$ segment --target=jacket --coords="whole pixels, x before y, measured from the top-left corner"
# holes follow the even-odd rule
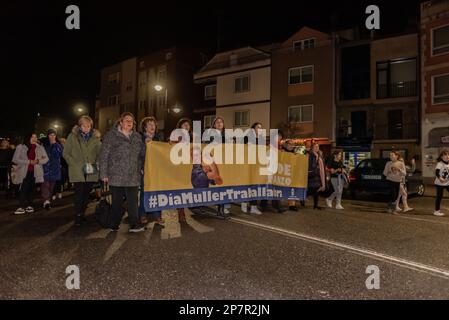
[[[25,178],[27,174],[28,168],[30,161],[28,158],[28,147],[23,144],[16,147],[12,161],[16,166],[12,175],[13,179],[12,183],[17,185],[22,183]],[[44,174],[43,165],[47,163],[49,159],[45,150],[39,143],[36,147],[36,160],[39,160],[39,164],[34,165],[34,175],[36,183],[44,183]]]
[[[404,162],[397,160],[399,161],[392,162],[394,161],[388,161],[385,166],[383,173],[387,180],[399,183],[404,181],[403,180],[406,176],[406,170]]]
[[[43,145],[50,160],[43,166],[44,172],[44,181],[51,181],[53,182],[61,180],[61,160],[63,149],[62,145],[58,142],[52,144],[46,139],[43,144]]]
[[[141,171],[143,167],[143,162],[145,151],[145,146],[140,133],[133,131],[129,137],[125,136],[120,130],[118,125],[114,127],[105,135],[101,149],[100,162],[100,173],[101,179],[108,178],[110,186],[121,187],[136,187],[141,185]]]
[[[63,156],[68,165],[69,175],[69,179],[71,183],[82,182],[96,182],[100,179],[98,173],[85,176],[83,171],[83,167],[87,162],[91,164],[98,164],[101,146],[100,134],[96,129],[92,130],[90,138],[86,141],[82,138],[79,127],[75,126],[69,135],[63,150]]]

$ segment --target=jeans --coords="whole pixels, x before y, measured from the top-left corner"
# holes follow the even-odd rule
[[[440,209],[441,203],[443,196],[444,189],[446,189],[449,193],[449,186],[442,186],[436,185],[436,194],[435,207],[435,211],[439,211]]]
[[[112,194],[112,213],[111,224],[112,228],[118,228],[121,222],[123,214],[123,204],[125,197],[126,199],[127,209],[130,228],[135,228],[138,224],[138,187],[125,187],[109,186]]]
[[[75,211],[77,218],[84,217],[85,211],[86,210],[89,199],[89,195],[91,191],[93,186],[93,182],[76,182],[78,183],[74,183],[74,197]]]
[[[45,181],[41,186],[41,195],[44,201],[49,201],[51,198],[53,194],[54,186],[55,188],[56,182],[54,181]]]
[[[34,172],[27,172],[27,174],[22,183],[20,187],[19,193],[19,197],[20,207],[23,208],[34,205],[33,204],[33,197],[35,189],[36,184],[34,174]]]
[[[397,200],[399,195],[400,186],[400,182],[395,182],[388,180],[390,191],[390,197],[389,208],[391,209],[395,209]]]
[[[341,202],[343,191],[344,184],[343,183],[343,178],[340,176],[336,177],[331,177],[331,182],[334,189],[334,192],[330,195],[328,199],[332,202],[335,198],[337,202],[337,204],[341,204]]]

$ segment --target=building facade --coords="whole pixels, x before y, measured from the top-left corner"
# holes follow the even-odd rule
[[[202,56],[199,49],[189,49],[174,47],[142,56],[133,58],[103,69],[100,96],[100,106],[98,110],[99,129],[104,132],[110,128],[122,112],[128,111],[134,113],[138,124],[145,116],[154,116],[158,121],[158,128],[164,140],[170,133],[175,127],[179,119],[183,117],[192,117],[193,111],[201,102],[201,88],[192,82],[194,72],[202,66]]]
[[[204,93],[209,90],[211,97],[211,101],[215,101],[215,115],[223,118],[225,123],[226,128],[235,128],[248,129],[255,122],[261,122],[264,128],[269,129],[271,125],[270,118],[270,108],[271,60],[270,53],[262,50],[251,47],[246,47],[217,54],[201,69],[194,76],[194,82],[204,88]],[[203,115],[207,120],[212,119],[214,115],[212,112],[213,106],[201,109],[209,114]],[[215,99],[212,98],[215,91]],[[211,123],[206,123],[206,126]]]
[[[337,134],[337,147],[345,150],[345,162],[350,167],[355,167],[362,159],[388,157],[391,150],[396,150],[402,153],[407,162],[413,158],[420,160],[419,103],[420,99],[418,75],[419,58],[418,41],[418,34],[407,34],[376,39],[376,38],[351,41],[340,40],[336,51],[337,55],[337,114],[336,118]]]
[[[307,27],[304,27],[272,51],[271,68],[271,107],[270,120],[272,128],[281,128],[290,138],[320,138],[321,144],[330,151],[331,145],[335,143],[335,107],[334,90],[335,86],[334,49],[334,41],[332,35],[320,32]]]
[[[422,106],[421,110],[422,114],[422,153],[423,159],[422,168],[424,177],[433,180],[436,160],[443,149],[449,150],[449,1],[429,1],[421,4],[421,52]]]

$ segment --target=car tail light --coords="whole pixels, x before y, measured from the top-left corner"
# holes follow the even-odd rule
[[[349,176],[349,182],[356,182],[357,180],[356,174],[353,172],[351,172]]]

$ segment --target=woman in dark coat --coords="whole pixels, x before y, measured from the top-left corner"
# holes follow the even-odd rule
[[[319,144],[314,143],[308,153],[308,194],[312,195],[314,203],[313,209],[322,210],[322,207],[318,206],[319,197],[319,193],[325,189],[325,180],[324,163],[319,151]]]
[[[61,160],[63,151],[63,147],[59,142],[57,138],[57,132],[53,129],[49,129],[47,133],[47,137],[43,141],[43,146],[47,153],[49,160],[43,167],[44,171],[44,181],[41,187],[41,195],[44,201],[44,207],[49,211],[51,204],[50,200],[51,200],[56,183],[61,180]]]

